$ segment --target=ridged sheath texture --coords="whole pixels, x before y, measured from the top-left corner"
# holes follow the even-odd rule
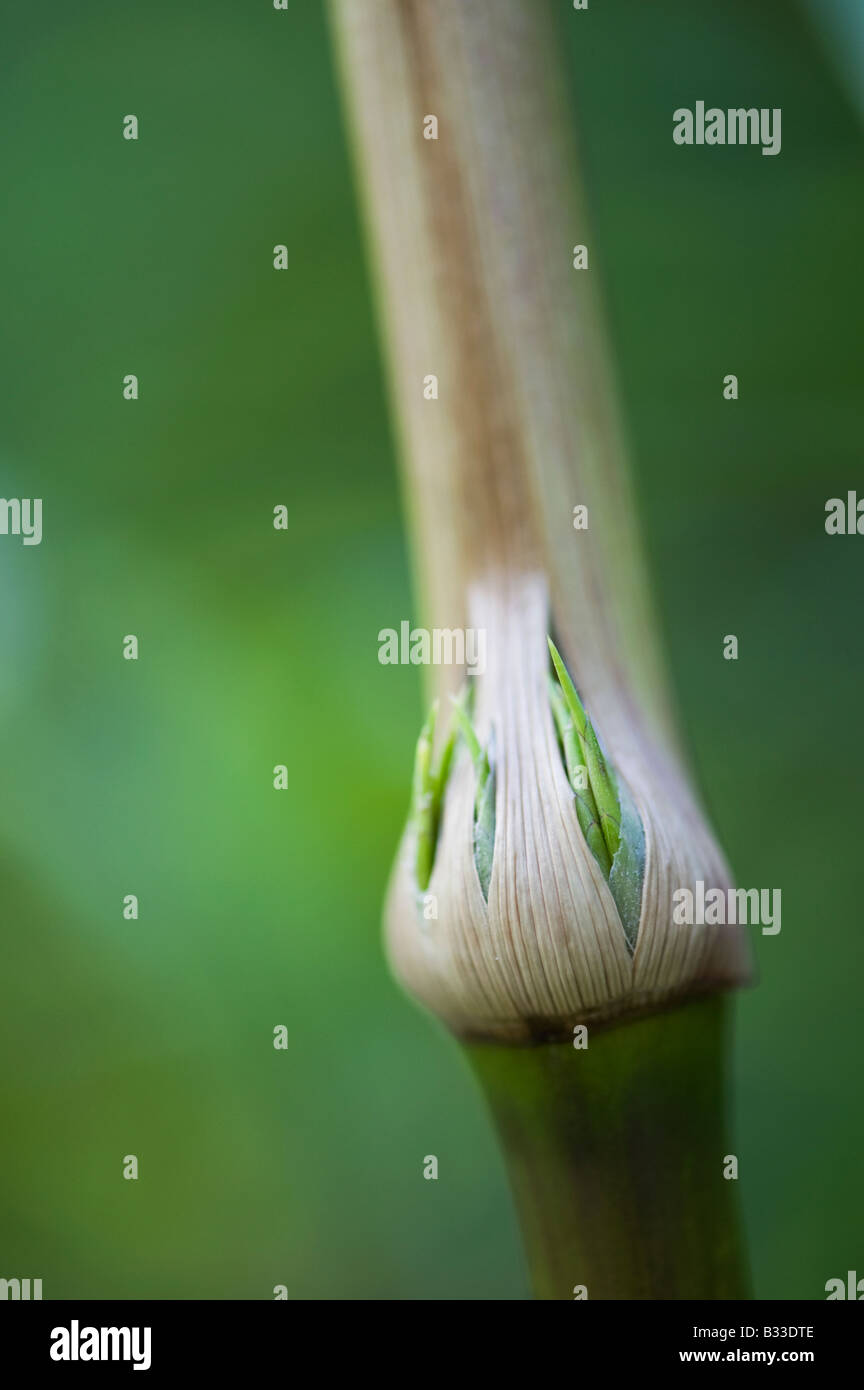
[[[726,887],[729,877],[688,784],[660,659],[596,285],[599,255],[585,218],[554,8],[543,0],[331,0],[366,208],[402,452],[424,621],[432,628],[485,628],[488,652],[485,674],[475,676],[474,726],[494,761],[496,826],[488,901],[484,900],[473,852],[474,772],[462,745],[447,784],[429,892],[439,915],[418,906],[409,826],[395,869],[387,909],[387,934],[393,967],[409,989],[456,1030],[471,1036],[519,1040],[563,1035],[580,1019],[608,1019],[747,978],[746,946],[737,928],[675,927],[671,896],[678,887]],[[642,819],[646,849],[642,913],[632,955],[607,884],[582,836],[548,704],[548,634],[552,632],[611,764],[630,792]],[[465,673],[443,666],[428,669],[428,692],[445,708]],[[573,243],[589,245],[591,270],[572,268]],[[573,530],[573,508],[587,506],[588,529]],[[438,139],[422,137],[429,115],[438,119]],[[438,398],[423,396],[427,375],[438,378]]]
[[[468,757],[459,757],[449,780],[433,873],[425,896],[418,895],[413,869],[413,832],[409,823],[395,866],[387,907],[388,941],[393,966],[407,988],[461,1035],[518,1042],[568,1036],[576,1022],[610,1019],[664,1006],[676,999],[740,983],[746,972],[746,954],[738,928],[673,925],[672,892],[700,878],[709,887],[728,887],[728,872],[680,775],[630,729],[599,728],[611,758],[630,789],[646,833],[646,859],[641,918],[635,951],[631,954],[611,893],[579,827],[551,716],[547,688],[547,595],[543,579],[535,575],[472,592],[472,620],[488,632],[488,665],[477,689],[476,726],[482,738],[495,729],[496,822],[495,847],[488,902],[483,899],[473,855],[474,773]]]

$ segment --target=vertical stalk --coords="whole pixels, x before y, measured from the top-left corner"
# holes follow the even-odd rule
[[[727,1031],[725,999],[712,998],[592,1034],[584,1052],[564,1043],[523,1049],[474,1044],[467,1049],[500,1132],[518,1208],[537,1296],[542,1299],[717,1300],[749,1298],[738,1223],[736,1182],[722,1175],[729,1150],[725,1116]]]
[[[430,626],[464,626],[469,591],[496,577],[504,564],[513,577],[544,572],[559,632],[568,645],[590,655],[579,674],[587,703],[603,708],[608,731],[635,718],[627,691],[639,689],[640,711],[671,744],[675,742],[649,601],[649,588],[627,482],[624,443],[604,328],[595,290],[597,252],[587,223],[558,33],[549,0],[330,0],[381,308],[424,614]],[[594,270],[573,270],[572,246],[587,242]],[[573,506],[589,506],[589,530],[573,535]],[[423,382],[431,373],[438,377],[439,399],[424,399]],[[431,115],[438,120],[438,139],[424,139],[424,120]],[[451,673],[428,672],[438,694]]]
[[[391,884],[388,925],[391,962],[405,984],[464,1039],[501,1131],[540,1297],[569,1298],[578,1284],[593,1298],[731,1298],[744,1291],[732,1182],[723,1180],[725,1011],[717,999],[681,1002],[741,983],[748,970],[737,932],[676,928],[670,915],[673,890],[696,880],[726,885],[725,866],[688,785],[664,675],[630,491],[613,375],[595,288],[598,253],[587,224],[555,19],[548,0],[330,0],[372,249],[424,617],[432,627],[489,629],[489,668],[478,682],[473,716],[484,747],[494,747],[495,806],[491,873],[481,890],[473,844],[476,797],[473,769],[458,758],[441,801],[441,834],[424,859],[424,884],[441,911],[427,919],[418,913],[416,829],[409,824]],[[636,945],[625,936],[608,884],[581,835],[549,708],[547,633],[552,629],[611,765],[627,785],[645,834],[644,876]],[[428,667],[429,695],[444,696],[464,679],[461,670]],[[593,1025],[587,1051],[572,1048],[573,1024]],[[573,245],[588,245],[590,270],[572,268]],[[573,531],[573,508],[588,507],[589,529]],[[438,395],[423,390],[434,375]]]

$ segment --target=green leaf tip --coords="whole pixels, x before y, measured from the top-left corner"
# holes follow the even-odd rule
[[[495,776],[488,752],[480,744],[466,707],[466,700],[451,697],[455,719],[464,739],[474,766],[476,777],[473,836],[474,858],[483,897],[487,902],[491,878],[495,832]]]
[[[550,700],[563,751],[568,778],[574,794],[579,823],[590,849],[608,881],[612,865],[612,860],[601,826],[600,816],[588,776],[579,738],[560,689],[550,675],[549,682]]]
[[[479,804],[490,773],[490,764],[487,754],[481,745],[472,724],[464,698],[451,697],[454,717],[468,748],[477,776],[477,790],[475,798],[475,811]]]
[[[574,794],[577,817],[589,848],[608,882],[631,949],[635,946],[640,917],[645,855],[644,829],[628,791],[620,786],[608,764],[568,671],[550,636],[548,644],[558,686],[550,675],[549,684],[550,702],[562,750],[569,783]]]
[[[437,766],[434,762],[434,745],[439,713],[438,700],[434,702],[420,732],[415,752],[410,815],[414,833],[414,872],[418,892],[425,893],[431,879],[440,827],[444,798],[458,733],[463,737],[474,766],[476,777],[473,828],[474,859],[484,897],[487,901],[491,875],[495,829],[495,778],[489,754],[481,745],[475,731],[467,708],[468,696],[459,699],[451,698],[453,708],[449,730]]]
[[[411,813],[415,834],[415,876],[419,890],[424,893],[431,878],[444,795],[455,743],[455,726],[452,722],[437,767],[433,765],[434,740],[439,708],[435,700],[420,733],[416,748],[412,784]]]
[[[616,787],[601,750],[593,727],[588,719],[571,678],[550,636],[548,642],[554,668],[558,678],[566,707],[575,727],[583,762],[587,770],[587,779],[597,810],[597,816],[611,863],[620,844],[620,808]]]

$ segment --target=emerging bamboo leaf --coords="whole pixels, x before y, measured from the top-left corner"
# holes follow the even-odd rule
[[[428,886],[433,866],[444,794],[455,743],[455,725],[452,721],[437,769],[433,768],[433,751],[439,701],[435,700],[421,731],[416,748],[412,785],[411,814],[415,836],[415,876],[418,887],[422,893]]]
[[[575,797],[577,816],[588,845],[608,881],[612,865],[611,857],[600,824],[600,819],[594,795],[590,785],[579,738],[560,689],[550,675],[549,682],[550,700],[563,751],[568,778]]]
[[[475,795],[473,840],[474,844],[474,858],[484,899],[488,901],[489,886],[491,879],[495,831],[495,777],[488,753],[482,748],[463,702],[453,698],[454,714],[471,756],[477,780]]]
[[[608,764],[567,669],[554,643],[548,638],[550,652],[560,689],[550,680],[550,698],[569,781],[574,794],[578,819],[587,843],[608,882],[631,950],[635,947],[640,918],[645,853],[644,830],[629,792],[620,784]]]
[[[609,886],[619,914],[631,951],[635,949],[640,923],[645,861],[645,835],[641,820],[629,792],[623,782],[618,782],[621,808],[621,834],[619,848],[615,856],[609,878]]]

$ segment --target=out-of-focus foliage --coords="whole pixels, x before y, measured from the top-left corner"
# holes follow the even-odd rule
[[[498,1149],[458,1049],[390,984],[379,946],[380,901],[405,812],[421,702],[415,670],[378,665],[377,632],[415,613],[366,267],[322,8],[316,3],[117,6],[108,0],[48,1],[3,16],[0,116],[4,128],[0,495],[44,498],[43,545],[0,537],[0,884],[3,924],[0,1224],[4,1276],[43,1277],[45,1297],[267,1297],[282,1283],[293,1297],[522,1298],[528,1287]],[[783,934],[756,943],[764,980],[740,1007],[737,1150],[761,1296],[812,1298],[861,1256],[858,1202],[861,1121],[847,1100],[860,1068],[858,886],[861,539],[825,537],[824,501],[860,485],[861,140],[844,94],[794,6],[621,0],[577,13],[561,4],[561,40],[574,81],[593,216],[591,273],[603,278],[634,446],[640,502],[686,725],[712,813],[742,884],[783,889]],[[783,151],[680,149],[671,143],[672,109],[697,101],[783,108]],[[740,401],[722,401],[725,373],[740,375]],[[140,117],[138,143],[120,138],[126,113]],[[739,636],[739,662],[722,661],[722,637]],[[140,637],[139,662],[120,659],[127,633]],[[140,400],[123,401],[122,378],[139,375]],[[120,1176],[128,1153],[140,1157],[137,1184]],[[290,790],[272,790],[274,765],[288,766]],[[139,921],[122,919],[127,893],[140,897]],[[289,270],[272,270],[275,244],[288,245]],[[439,1157],[439,1181],[423,1181],[426,1154]],[[287,533],[270,523],[278,503],[289,508]],[[272,1048],[278,1024],[288,1027],[288,1050]],[[563,256],[583,229],[561,228]]]

